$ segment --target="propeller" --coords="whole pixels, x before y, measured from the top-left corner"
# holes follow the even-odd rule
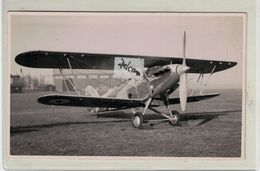
[[[189,69],[189,67],[187,67],[186,62],[186,53],[185,55],[186,51],[186,31],[184,31],[183,44],[183,57],[182,68],[182,72],[180,76],[179,85],[179,94],[181,107],[182,111],[184,111],[186,107],[187,99],[187,73],[186,73]]]

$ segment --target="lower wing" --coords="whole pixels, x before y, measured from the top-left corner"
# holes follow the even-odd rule
[[[144,101],[136,99],[124,99],[97,97],[78,96],[74,95],[47,95],[39,98],[38,97],[38,102],[42,104],[48,105],[67,106],[89,107],[112,108],[115,108],[120,110],[122,109],[126,109],[138,107],[143,107],[145,106]],[[221,94],[215,93],[211,93],[213,94],[208,94],[192,96],[188,96],[187,98],[187,102],[196,102],[209,99],[217,96]],[[181,100],[177,97],[178,98],[170,98],[169,100],[169,104],[179,104]],[[158,104],[154,103],[150,106],[157,107],[165,105],[162,103]],[[153,100],[157,100],[161,101],[160,99],[155,99]]]
[[[188,96],[187,98],[187,102],[196,102],[209,99],[220,95],[219,93],[210,93],[212,94],[207,94],[192,96]],[[179,104],[180,102],[180,101],[179,97],[175,97],[177,98],[169,98],[169,104]],[[159,105],[154,104],[155,107],[160,106],[162,106],[162,104],[157,104]],[[157,100],[161,100],[159,99],[154,99]]]
[[[38,98],[38,102],[42,104],[49,105],[69,106],[88,107],[92,107],[111,108],[129,108],[140,107],[144,106],[144,102],[142,100],[134,99],[120,99],[114,98],[94,97],[82,96],[70,95],[48,95]]]

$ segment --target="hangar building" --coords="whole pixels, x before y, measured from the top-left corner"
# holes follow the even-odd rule
[[[54,85],[56,86],[56,91],[67,91],[64,79],[65,79],[63,75],[66,75],[66,80],[67,86],[70,91],[74,90],[70,83],[68,79],[69,79],[76,84],[77,84],[80,90],[86,89],[85,88],[89,85],[90,85],[97,89],[107,88],[111,88],[116,86],[122,82],[124,80],[116,78],[113,78],[113,70],[74,70],[72,75],[71,71],[67,69],[62,70],[63,74],[62,75],[58,69],[54,69],[53,72]],[[77,79],[73,81],[73,74]]]

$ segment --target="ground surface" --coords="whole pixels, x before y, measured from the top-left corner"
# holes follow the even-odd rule
[[[173,127],[166,123],[156,125],[152,128],[148,127],[140,130],[133,128],[129,119],[130,118],[129,111],[107,113],[102,115],[98,118],[90,114],[86,108],[72,107],[53,107],[40,104],[36,102],[37,97],[49,93],[33,93],[11,94],[11,155],[62,155],[111,156],[162,156],[185,157],[240,157],[241,153],[241,113],[242,106],[241,99],[241,91],[235,90],[226,90],[221,92],[222,95],[213,99],[196,103],[191,103],[187,105],[186,115],[182,115],[182,127]],[[180,110],[179,105],[176,105],[177,109]],[[153,114],[149,110],[147,114]]]

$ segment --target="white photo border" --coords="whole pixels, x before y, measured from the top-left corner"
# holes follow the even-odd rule
[[[257,166],[256,161],[259,157],[258,147],[256,142],[259,125],[259,115],[257,118],[257,106],[256,95],[257,91],[255,78],[257,78],[256,71],[256,2],[252,0],[247,1],[239,0],[213,0],[209,1],[197,0],[176,0],[156,1],[152,0],[148,2],[144,0],[133,1],[103,0],[98,1],[92,0],[88,1],[80,0],[60,0],[59,3],[55,3],[51,0],[40,1],[30,0],[24,1],[14,0],[12,1],[4,0],[3,19],[3,62],[2,66],[3,70],[3,100],[3,116],[2,120],[3,126],[3,149],[4,167],[7,169],[18,170],[22,169],[29,170],[47,170],[51,169],[64,170],[174,170],[235,170],[255,170]],[[245,90],[245,116],[244,123],[246,128],[243,137],[245,141],[245,151],[244,158],[238,159],[220,159],[188,158],[153,160],[111,159],[86,160],[83,158],[73,159],[66,157],[49,157],[39,159],[33,156],[29,157],[10,156],[8,148],[8,137],[9,128],[6,121],[8,120],[7,110],[11,102],[7,99],[10,88],[8,82],[10,82],[7,65],[3,65],[9,62],[8,55],[9,42],[8,41],[8,13],[12,12],[148,12],[170,12],[174,13],[178,12],[193,13],[246,13],[247,17],[246,46],[246,62],[245,78],[246,83]],[[202,161],[204,167],[201,168]]]

